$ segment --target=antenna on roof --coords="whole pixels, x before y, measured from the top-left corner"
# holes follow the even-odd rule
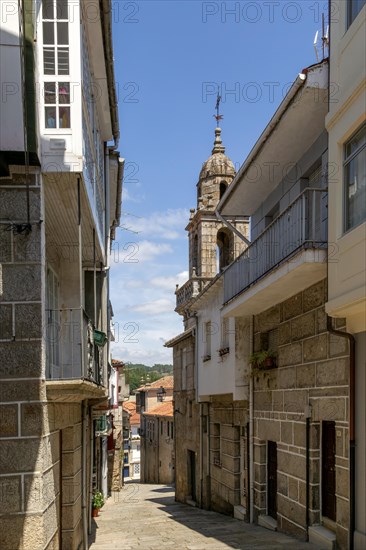
[[[322,17],[322,24],[321,37],[319,37],[319,31],[316,31],[314,39],[314,44],[313,42],[317,62],[319,62],[319,50],[321,47],[321,56],[322,54],[321,61],[322,61],[329,56],[329,24],[325,29],[325,16],[323,12]],[[321,39],[321,44],[320,42]]]
[[[317,47],[318,37],[319,31],[316,31],[313,46],[314,44],[314,48],[317,62],[319,62],[319,57]]]

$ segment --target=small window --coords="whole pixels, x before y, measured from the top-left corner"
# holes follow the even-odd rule
[[[161,421],[160,424],[160,434],[163,435],[163,423],[165,422]]]
[[[219,423],[214,423],[213,426],[212,442],[213,456],[213,463],[217,466],[221,466],[221,427]]]
[[[345,158],[344,163],[344,180],[345,202],[345,231],[349,230],[363,223],[366,219],[366,124],[345,144],[344,154]]]
[[[224,349],[229,348],[229,318],[224,318],[223,320],[222,318],[221,335],[221,349]]]
[[[196,233],[193,239],[192,261],[192,268],[195,268],[196,270],[196,275],[198,275],[198,271],[197,273],[198,267],[198,236]]]
[[[366,3],[366,0],[348,0],[347,4],[348,6],[347,23],[347,27],[348,29],[361,10]]]
[[[181,374],[182,378],[181,389],[186,391],[187,387],[187,352],[185,347],[181,352]]]
[[[171,423],[171,437],[173,440],[174,436],[174,425],[172,421]]]
[[[166,422],[167,426],[167,435],[169,438],[170,434],[170,425],[169,421]]]
[[[44,86],[45,117],[45,128],[70,128],[70,84],[66,82],[46,82]]]
[[[228,186],[227,182],[223,181],[220,184],[220,199],[222,198]]]
[[[209,321],[204,324],[204,356],[203,361],[207,361],[211,359],[211,341],[212,329],[212,325],[210,321]]]

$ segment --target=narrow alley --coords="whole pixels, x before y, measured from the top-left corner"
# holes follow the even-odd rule
[[[312,550],[316,548],[313,544],[299,542],[282,534],[244,523],[230,517],[192,507],[175,501],[173,488],[165,485],[152,485],[132,483],[125,485],[124,489],[109,499],[95,520],[93,532],[90,541],[92,550],[133,550],[137,549],[150,550],[164,549],[173,550],[238,549],[279,550],[283,549]]]

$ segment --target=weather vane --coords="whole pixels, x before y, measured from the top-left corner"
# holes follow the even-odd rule
[[[223,115],[220,115],[219,110],[221,100],[221,96],[219,94],[219,90],[217,93],[216,106],[215,105],[216,115],[212,115],[215,117],[217,124],[219,124],[219,121],[223,119]]]

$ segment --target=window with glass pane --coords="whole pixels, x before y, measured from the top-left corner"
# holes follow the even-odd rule
[[[45,75],[69,75],[69,38],[68,15],[68,0],[45,0],[42,7],[43,27],[43,62]]]
[[[345,144],[344,178],[345,188],[345,229],[346,231],[355,227],[362,223],[366,220],[366,124]]]
[[[46,82],[44,86],[45,117],[45,128],[70,128],[70,84],[66,82],[62,82],[58,83],[54,82]]]
[[[347,4],[348,6],[348,23],[347,28],[351,25],[358,14],[366,3],[366,0],[348,0]]]

